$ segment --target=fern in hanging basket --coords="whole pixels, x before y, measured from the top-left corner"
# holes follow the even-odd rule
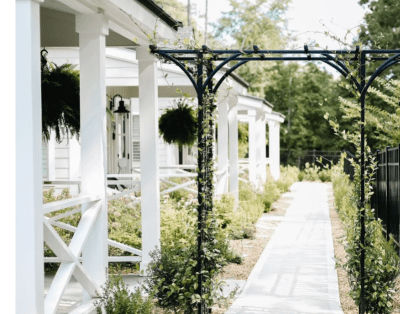
[[[195,111],[191,108],[185,99],[179,99],[175,108],[167,108],[164,112],[159,119],[159,133],[163,138],[166,143],[171,144],[177,144],[180,148],[183,146],[192,146],[195,142],[197,138],[197,119]]]
[[[62,142],[62,135],[66,135],[66,139],[75,135],[79,137],[80,130],[80,84],[79,71],[75,69],[73,64],[65,64],[58,66],[53,63],[48,62],[46,58],[47,50],[42,50],[41,72],[42,76],[41,84],[42,90],[42,134],[45,139],[49,141],[51,131],[55,131],[57,141]]]

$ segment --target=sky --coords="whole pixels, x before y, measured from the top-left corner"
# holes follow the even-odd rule
[[[286,26],[293,39],[286,48],[302,48],[306,42],[311,47],[313,43],[318,44],[320,48],[340,49],[339,43],[326,36],[324,32],[329,32],[329,34],[344,39],[348,30],[352,32],[347,36],[346,41],[351,44],[353,38],[357,35],[357,26],[361,24],[366,10],[358,4],[358,0],[292,0],[286,15],[288,21]],[[223,11],[229,11],[230,6],[228,0],[208,0],[208,16],[209,24],[214,23],[221,17]],[[204,17],[206,0],[190,0],[193,7],[193,3],[196,7],[191,10],[196,12],[193,17],[197,20],[199,26],[204,30]],[[186,5],[188,0],[177,0]],[[337,75],[329,69],[336,77]],[[212,27],[209,26],[209,32]]]
[[[306,42],[310,42],[309,38],[316,38],[320,47],[324,47],[332,45],[332,39],[326,38],[323,34],[322,36],[314,32],[323,32],[328,31],[333,34],[342,38],[346,35],[347,30],[355,27],[361,23],[364,15],[366,11],[358,4],[358,0],[292,0],[287,13],[288,23],[287,27],[295,34],[299,34],[298,39],[302,46]],[[209,24],[214,23],[221,17],[223,11],[229,11],[229,0],[208,0],[208,16]],[[196,12],[194,16],[197,21],[199,26],[204,29],[205,0],[190,0],[192,5],[192,10]],[[177,0],[186,5],[188,0]],[[356,35],[356,29],[352,32]]]

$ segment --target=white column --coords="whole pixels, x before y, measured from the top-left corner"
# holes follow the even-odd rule
[[[230,193],[234,195],[236,202],[240,201],[239,200],[239,183],[238,179],[239,175],[238,156],[238,125],[237,110],[238,109],[234,108],[229,111],[229,183]]]
[[[280,177],[280,123],[278,122],[273,121],[269,121],[269,158],[270,170],[272,177],[277,181]]]
[[[157,60],[153,55],[149,54],[147,46],[142,48],[137,48],[137,58],[139,62],[139,103],[140,125],[140,154],[141,176],[141,199],[142,221],[142,258],[141,269],[145,270],[150,260],[149,253],[154,250],[156,246],[160,249],[160,207],[159,196],[160,192],[159,183],[159,142],[158,119],[158,101],[157,68]]]
[[[221,195],[228,192],[228,165],[229,161],[228,156],[228,115],[229,105],[226,100],[218,104],[218,166],[217,170],[225,173],[218,175],[218,181],[216,187],[216,195]]]
[[[106,269],[108,265],[108,225],[106,191],[107,159],[107,151],[106,106],[107,102],[106,93],[106,78],[105,73],[106,53],[105,37],[108,33],[108,23],[103,14],[76,15],[76,30],[79,34],[80,82],[81,149],[81,187],[83,195],[98,195],[101,199],[101,208],[93,227],[82,254],[83,258],[83,266],[97,284],[103,285],[105,281]],[[82,211],[86,210],[87,206],[82,206]]]
[[[16,185],[17,189],[16,208],[16,313],[20,314],[31,313],[40,314],[44,312],[44,269],[43,246],[42,175],[41,97],[40,48],[40,1],[24,0],[16,0],[16,7],[16,138]]]
[[[259,128],[260,126],[260,139],[259,137],[260,143],[260,151],[259,170],[261,182],[263,185],[266,181],[266,131],[266,120],[265,115],[262,115],[262,116],[259,123],[260,123]]]
[[[249,159],[248,157],[249,163],[249,180],[253,185],[253,186],[257,187],[257,134],[256,115],[256,111],[254,110],[248,110],[249,136]]]
[[[262,113],[258,112],[257,111],[256,118],[256,180],[257,188],[260,188],[261,172],[262,172],[261,167],[261,131],[262,117]]]

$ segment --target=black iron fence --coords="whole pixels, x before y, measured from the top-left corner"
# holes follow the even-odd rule
[[[355,156],[348,152],[346,152],[347,156],[348,157],[344,159],[344,172],[349,175],[351,181],[353,181],[354,177],[354,168],[351,163],[350,159],[354,159],[355,161]]]
[[[377,169],[375,175],[375,179],[372,184],[373,194],[371,198],[371,206],[375,211],[376,217],[381,219],[388,238],[390,234],[393,235],[395,241],[399,246],[400,238],[399,230],[400,222],[400,160],[399,156],[400,152],[400,145],[392,148],[387,147],[384,151],[376,151]],[[344,172],[350,176],[352,180],[354,176],[354,168],[347,158],[355,158],[351,154],[347,153],[348,157],[344,159]]]
[[[320,166],[323,164],[324,166],[338,163],[340,159],[341,151],[323,151],[315,150],[297,151],[281,150],[280,155],[281,160],[281,164],[286,165],[294,165],[301,169],[305,168],[306,163],[312,164],[316,164]]]

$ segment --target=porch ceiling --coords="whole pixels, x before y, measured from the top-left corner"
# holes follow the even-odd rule
[[[78,36],[75,31],[75,16],[78,14],[93,14],[102,12],[109,21],[109,35],[106,40],[106,46],[122,47],[149,46],[149,41],[146,34],[153,32],[156,26],[159,40],[172,39],[176,38],[176,28],[183,26],[180,22],[175,20],[165,12],[161,14],[162,9],[150,0],[46,0],[41,6],[41,46],[52,47],[78,47]],[[137,44],[133,42],[134,37]]]
[[[48,8],[43,5],[40,12],[41,20],[40,26],[41,28],[41,47],[79,47],[79,35],[75,29],[75,14],[73,10],[61,4],[56,6],[51,2],[44,2],[52,8]],[[106,38],[106,46],[111,47],[134,47],[139,46],[132,41],[110,29],[109,34]],[[56,7],[62,9],[62,11],[53,9]]]

